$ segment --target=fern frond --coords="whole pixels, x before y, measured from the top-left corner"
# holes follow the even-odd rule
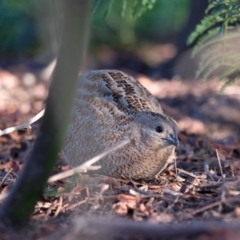
[[[240,64],[239,63],[234,66],[231,66],[228,70],[222,73],[219,77],[219,81],[220,81],[230,76],[238,71],[239,71],[240,67]]]
[[[197,25],[196,29],[189,37],[187,43],[190,44],[196,42],[191,56],[195,56],[201,53],[201,58],[196,76],[198,77],[203,76],[204,80],[217,71],[222,73],[219,77],[219,81],[222,81],[227,78],[229,79],[220,90],[222,91],[237,79],[236,75],[237,73],[239,78],[240,58],[238,53],[240,49],[237,44],[234,45],[235,38],[240,38],[240,32],[238,28],[235,32],[232,29],[240,23],[240,0],[209,0],[209,4],[206,11],[206,15],[199,25]]]
[[[107,17],[110,12],[112,9],[113,4],[115,0],[109,0],[109,3],[107,9],[105,10],[104,17]]]
[[[213,16],[208,16],[203,19],[199,25],[197,25],[195,30],[189,37],[187,41],[187,45],[191,45],[194,42],[208,30],[212,27],[218,23],[222,22],[225,20],[219,16],[217,14]]]
[[[122,17],[125,15],[127,8],[128,1],[127,0],[123,0],[122,8],[122,12],[121,13]]]
[[[237,74],[239,75],[235,78],[232,78],[230,79],[225,83],[224,84],[220,89],[219,91],[220,93],[224,93],[224,92],[228,86],[230,86],[235,83],[236,80],[240,78],[240,74]]]
[[[221,68],[219,67],[226,67],[224,64],[221,66],[218,64],[214,64],[209,68],[210,69],[206,71],[203,75],[203,80],[207,80],[211,75],[213,73],[219,69]]]
[[[134,16],[139,17],[145,12],[152,9],[157,0],[130,0],[132,1],[126,0],[117,0],[122,2],[121,5],[122,3],[121,15],[124,16],[125,16],[126,12],[128,12],[127,9],[130,9],[130,11],[133,17]],[[115,0],[110,0],[106,1],[102,0],[96,0],[94,1],[93,10],[93,14],[96,12],[99,7],[100,4],[105,5],[105,11],[103,15],[106,18],[111,11],[113,7]]]
[[[193,57],[199,52],[203,49],[204,49],[209,46],[213,44],[214,42],[215,44],[216,39],[214,40],[211,39],[213,39],[214,35],[215,37],[218,32],[219,32],[220,28],[216,28],[212,30],[210,30],[205,34],[201,37],[200,36],[199,40],[194,47],[193,51],[192,52],[192,57]],[[212,42],[210,41],[212,40]]]
[[[218,63],[222,60],[222,54],[220,53],[212,54],[213,49],[212,51],[210,48],[210,50],[205,52],[201,57],[201,62],[200,60],[198,71],[196,73],[196,78],[198,78],[202,75],[203,75],[207,68],[211,68],[212,65]],[[225,60],[232,59],[232,54],[229,54],[229,57],[226,56],[224,59]],[[219,68],[221,65],[222,64],[219,64]],[[237,57],[239,57],[238,55]]]
[[[151,10],[156,2],[156,0],[135,0],[133,5],[132,12],[132,16],[136,16],[139,17],[147,10]]]
[[[226,43],[229,40],[233,40],[234,38],[238,38],[240,35],[240,31],[236,31],[236,32],[229,33],[224,36],[217,36],[214,38],[213,39],[214,35],[209,37],[209,40],[202,43],[198,43],[200,44],[195,47],[197,48],[193,50],[194,55],[195,55],[202,50],[207,48],[212,45],[218,44],[225,41]],[[212,39],[210,38],[212,37]]]

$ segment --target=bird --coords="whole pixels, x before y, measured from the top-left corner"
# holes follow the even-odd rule
[[[178,134],[178,127],[176,121],[163,113],[161,106],[157,99],[135,79],[122,71],[116,70],[90,70],[82,74],[78,79],[76,94],[72,110],[71,120],[67,131],[62,150],[63,155],[71,167],[76,167],[127,138],[130,142],[126,146],[107,156],[98,162],[101,166],[97,173],[115,178],[137,180],[149,180],[153,179],[161,173],[172,160],[175,152],[175,148],[179,145]]]

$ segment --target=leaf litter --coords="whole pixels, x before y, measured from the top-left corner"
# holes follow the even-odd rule
[[[176,151],[176,163],[171,165],[157,178],[147,182],[135,182],[130,179],[115,179],[94,174],[94,172],[82,174],[80,176],[63,179],[47,185],[41,198],[37,203],[31,218],[30,226],[35,226],[28,229],[28,239],[37,239],[48,235],[68,226],[73,218],[80,215],[95,216],[102,216],[112,218],[131,219],[138,222],[145,221],[156,223],[175,223],[199,220],[204,221],[229,221],[238,219],[240,215],[240,138],[236,128],[240,124],[235,122],[235,115],[232,120],[221,118],[221,113],[216,114],[217,110],[207,118],[209,98],[222,98],[217,94],[213,80],[206,88],[206,84],[183,82],[177,78],[171,81],[163,80],[159,82],[153,82],[149,79],[140,76],[139,80],[148,87],[154,85],[154,93],[160,100],[164,111],[179,121],[179,134],[180,146]],[[4,72],[0,76],[7,76],[2,78],[0,84],[2,93],[0,99],[1,115],[0,129],[18,125],[28,120],[39,112],[43,107],[47,84],[39,81],[30,86],[24,86],[19,76]],[[39,125],[39,121],[32,125],[32,129],[22,129],[0,137],[0,195],[7,194],[16,180],[19,173],[33,144]],[[68,170],[70,168],[59,153],[59,159],[54,169],[53,174]],[[235,102],[239,103],[239,97],[229,95],[229,101],[225,101],[229,109],[236,109]],[[221,129],[224,124],[224,138],[221,138]],[[11,84],[6,84],[5,84],[11,76]],[[228,96],[221,96],[226,100]],[[169,90],[163,92],[163,88]]]

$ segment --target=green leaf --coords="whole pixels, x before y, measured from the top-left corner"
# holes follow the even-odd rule
[[[234,82],[235,84],[236,79],[239,78],[240,78],[240,74],[239,73],[238,77],[231,79],[230,79],[221,87],[219,91],[220,93],[224,93],[224,92],[228,86],[231,86]]]
[[[105,10],[104,17],[106,18],[110,12],[112,8],[113,4],[115,0],[109,0],[109,3],[107,9]]]
[[[195,43],[195,45],[192,54],[193,58],[196,54],[200,54],[200,59],[198,69],[196,73],[196,77],[202,77],[206,79],[216,71],[220,72],[219,81],[224,81],[224,79],[228,79],[219,91],[223,92],[225,88],[234,83],[236,79],[240,77],[239,69],[240,67],[240,57],[238,53],[240,48],[237,44],[233,44],[233,42],[240,38],[240,29],[237,27],[240,22],[240,0],[209,0],[209,4],[206,10],[206,15],[196,27],[195,31],[191,33],[187,41],[188,45]],[[233,30],[233,25],[236,28]]]

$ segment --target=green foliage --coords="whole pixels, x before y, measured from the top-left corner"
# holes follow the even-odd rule
[[[140,17],[136,23],[136,31],[138,38],[142,39],[153,40],[158,42],[163,41],[167,42],[178,33],[179,33],[186,22],[189,14],[190,0],[176,0],[172,1],[166,0],[158,0],[151,11],[147,11]]]
[[[135,16],[140,17],[145,11],[150,10],[152,9],[156,2],[156,0],[134,0],[136,1],[131,1],[133,2],[132,9],[132,15]],[[124,0],[125,4],[126,3],[130,1]]]
[[[34,55],[34,51],[38,48],[39,44],[36,28],[34,26],[35,22],[34,15],[32,8],[33,7],[32,0],[24,0],[20,1],[12,0],[0,0],[0,37],[1,41],[0,46],[0,63],[7,62],[11,59],[18,60],[25,54],[25,58]]]
[[[96,53],[102,46],[109,46],[114,49],[119,50],[129,50],[134,51],[145,42],[162,42],[171,39],[179,31],[186,21],[188,13],[188,9],[190,0],[176,0],[172,1],[166,0],[94,0],[91,41],[91,50]],[[14,0],[0,0],[0,37],[1,41],[0,48],[0,65],[3,66],[28,60],[41,56],[47,49],[54,53],[57,51],[61,24],[58,25],[58,18],[63,16],[59,13],[61,9],[59,0],[24,0],[20,1]],[[51,14],[53,10],[56,14]]]
[[[92,27],[92,38],[91,42],[93,50],[97,50],[99,46],[103,45],[110,46],[115,49],[133,50],[137,48],[144,42],[156,42],[169,40],[180,30],[185,23],[188,15],[188,9],[190,0],[176,0],[172,1],[166,0],[117,0],[113,1],[105,0],[95,0],[94,5]]]
[[[222,92],[229,86],[235,82],[240,77],[240,73],[239,69],[240,65],[240,56],[237,54],[240,49],[236,43],[236,39],[240,37],[240,30],[238,26],[240,19],[240,0],[209,0],[209,4],[206,10],[206,15],[199,25],[197,25],[196,29],[189,37],[187,42],[189,45],[194,43],[195,44],[193,52],[193,56],[196,56],[196,54],[201,53],[201,57],[198,70],[195,77],[203,77],[203,79],[209,78],[212,74],[217,72],[219,81],[225,81],[219,92]]]
[[[129,10],[130,8],[132,16],[136,16],[139,17],[145,12],[148,10],[152,9],[154,5],[156,2],[156,0],[130,0],[132,1],[127,0],[123,0],[121,1],[122,6],[121,13],[123,17],[126,13],[128,8]],[[110,12],[112,9],[115,0],[109,0],[107,5],[106,8],[104,16],[106,17]],[[104,4],[107,1],[101,0],[95,0],[94,5],[94,10],[93,12],[95,13],[101,2],[102,3]]]

